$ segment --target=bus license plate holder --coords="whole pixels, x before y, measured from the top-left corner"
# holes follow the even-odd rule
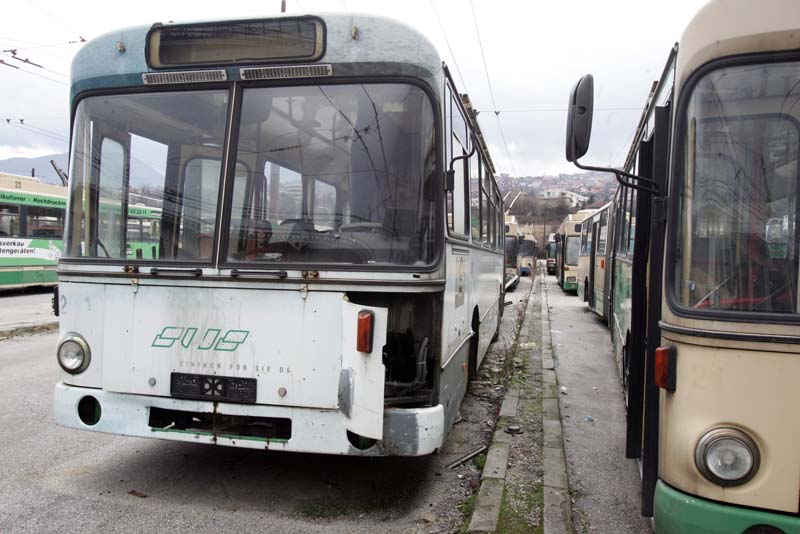
[[[209,400],[221,402],[231,402],[252,404],[256,402],[257,379],[252,378],[230,377],[215,375],[203,375],[172,372],[170,383],[170,396],[178,398],[201,400]]]

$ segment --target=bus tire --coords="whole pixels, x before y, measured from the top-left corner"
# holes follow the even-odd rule
[[[479,336],[479,330],[480,324],[478,310],[476,308],[473,314],[472,325],[473,334],[470,342],[468,358],[468,380],[472,381],[477,374],[478,364]]]

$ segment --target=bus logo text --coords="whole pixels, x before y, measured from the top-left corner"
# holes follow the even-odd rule
[[[198,336],[198,327],[179,327],[169,326],[163,328],[161,332],[156,335],[150,347],[157,348],[171,348],[178,342],[182,348],[187,349],[194,344],[197,350],[206,351],[211,350],[229,352],[235,351],[249,336],[250,331],[233,329],[225,331],[217,328],[207,328],[202,336]]]

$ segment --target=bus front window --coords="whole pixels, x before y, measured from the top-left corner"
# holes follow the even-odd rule
[[[798,313],[798,308],[798,212],[798,150],[800,146],[799,63],[730,67],[714,71],[700,80],[688,104],[684,148],[684,190],[681,200],[674,279],[675,294],[680,304],[689,308],[747,312]]]
[[[227,254],[229,262],[275,262],[298,263],[424,265],[434,261],[436,208],[434,122],[429,98],[420,88],[405,84],[361,84],[245,89],[238,138],[237,159],[255,171],[234,178]]]

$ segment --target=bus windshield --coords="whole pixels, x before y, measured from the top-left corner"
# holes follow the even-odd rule
[[[231,263],[378,264],[415,266],[431,264],[435,257],[437,200],[434,116],[427,93],[410,84],[371,84],[256,88],[244,89],[239,121],[229,121],[229,92],[225,90],[151,93],[86,97],[79,103],[75,119],[70,185],[72,190],[67,236],[67,256],[122,260],[213,262],[215,246],[223,247],[222,257]],[[234,137],[236,164],[231,186],[223,195],[223,158],[229,122],[239,125]],[[134,206],[158,215],[154,224],[131,214]],[[219,218],[230,226],[218,233]]]
[[[435,190],[433,183],[435,164],[434,119],[429,99],[421,89],[407,84],[350,84],[321,86],[253,88],[244,90],[237,156],[252,171],[235,178],[230,218],[228,260],[232,262],[271,262],[422,265],[434,261]]]
[[[792,63],[730,67],[711,72],[699,81],[688,105],[684,147],[686,173],[677,246],[675,290],[680,303],[691,308],[749,312],[798,313],[798,246],[800,239],[798,224],[798,150],[800,146],[799,109],[800,63]]]
[[[579,251],[580,241],[580,236],[566,236],[566,247],[565,264],[572,266],[577,266],[578,262]]]
[[[531,256],[535,255],[535,242],[526,238],[525,240],[521,241],[519,254],[522,256]]]

